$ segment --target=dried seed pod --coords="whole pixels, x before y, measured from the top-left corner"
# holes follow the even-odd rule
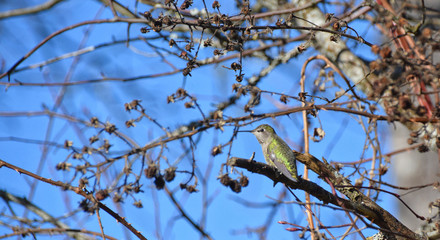
[[[65,140],[64,144],[64,148],[71,148],[69,147],[73,146],[73,141],[67,140]]]
[[[119,203],[123,202],[123,199],[121,195],[117,193],[115,193],[112,199],[113,202],[115,203]]]
[[[241,70],[241,65],[239,63],[233,62],[231,65],[231,69],[235,71],[237,70]]]
[[[153,163],[154,164],[150,164],[147,169],[144,170],[145,176],[150,179],[156,176],[158,171],[158,169],[157,165]]]
[[[232,180],[229,176],[228,174],[224,174],[218,177],[219,180],[220,178],[220,183],[225,186],[229,186],[232,181]]]
[[[95,135],[89,138],[89,143],[92,144],[98,141],[99,139],[99,137]]]
[[[100,126],[99,125],[99,121],[97,117],[92,117],[90,120],[91,126],[96,127]]]
[[[72,166],[72,164],[64,162],[61,162],[56,165],[56,170],[69,171],[71,166]]]
[[[283,94],[282,96],[281,94],[280,101],[282,102],[286,104],[287,104],[288,100],[287,96]]]
[[[198,190],[197,191],[196,186],[192,185],[187,185],[186,187],[186,191],[188,191],[190,193],[197,192]]]
[[[132,204],[137,208],[143,208],[143,205],[140,199],[139,201],[136,201]]]
[[[241,192],[241,187],[240,183],[236,180],[234,180],[230,182],[229,186],[233,192],[237,193]]]
[[[418,147],[418,151],[421,153],[430,151],[429,150],[429,148],[425,145],[420,145],[422,146]]]
[[[379,169],[379,175],[381,176],[386,174],[388,170],[389,167],[382,164],[380,164]]]
[[[220,5],[218,1],[214,1],[212,4],[212,8],[215,9],[219,9],[221,5]]]
[[[174,167],[170,167],[166,169],[165,170],[165,176],[164,174],[165,181],[169,182],[173,181],[176,175],[176,168]]]
[[[115,125],[110,123],[111,122],[107,122],[105,125],[105,127],[104,129],[107,133],[111,134],[117,130],[116,126]]]
[[[95,208],[91,202],[89,200],[85,199],[81,201],[79,205],[80,208],[83,209],[84,212],[93,213],[95,212]]]
[[[160,190],[164,188],[165,184],[165,183],[164,179],[162,175],[158,175],[160,176],[156,176],[154,182],[154,183],[156,187],[156,189]]]
[[[101,201],[105,199],[109,196],[108,190],[106,189],[102,189],[104,190],[99,190],[99,191],[95,193],[95,198],[99,201]]]
[[[242,82],[243,80],[243,75],[245,74],[240,74],[236,76],[236,81],[238,82]]]
[[[211,151],[211,155],[214,156],[218,155],[218,154],[222,153],[222,147],[221,145],[217,145],[216,147],[215,145]]]
[[[249,180],[247,176],[241,176],[239,180],[240,185],[243,187],[247,187],[249,183]]]

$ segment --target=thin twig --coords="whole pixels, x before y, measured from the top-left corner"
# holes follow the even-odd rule
[[[310,199],[310,195],[307,191],[305,194],[306,201],[307,217],[308,221],[311,231],[311,239],[316,239],[315,234],[315,229],[311,210]],[[307,110],[303,110],[302,113],[303,122],[304,126],[303,128],[304,140],[304,145],[305,143],[304,149],[305,153],[309,153],[309,136],[308,129],[309,131],[307,115]],[[300,78],[301,93],[305,93],[305,70],[307,66],[308,62],[312,61],[308,59],[304,64],[301,70],[301,80]],[[303,178],[307,180],[309,180],[308,175],[308,169],[307,165],[304,165],[304,174]],[[306,106],[306,101],[304,96],[304,99],[300,99],[302,100],[301,106],[304,107]]]
[[[175,198],[173,193],[165,186],[164,189],[167,194],[173,203],[179,211],[182,216],[183,217],[197,230],[205,237],[208,239],[212,240],[212,238],[209,234],[205,232],[205,230],[200,227],[199,224],[195,223],[191,218],[184,210],[177,200]]]

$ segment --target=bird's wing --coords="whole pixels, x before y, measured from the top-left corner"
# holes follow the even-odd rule
[[[279,158],[277,161],[275,152],[278,145],[275,143],[273,143],[274,145],[268,149],[268,153],[270,160],[281,173],[285,176],[291,180],[295,182],[298,182],[298,178],[297,180],[296,176],[292,176],[292,175],[284,163],[288,164],[293,160],[291,159],[286,159],[286,156],[279,154],[281,155],[277,157]],[[295,168],[295,173],[296,171],[296,166],[292,166]],[[293,161],[295,161],[294,158]]]

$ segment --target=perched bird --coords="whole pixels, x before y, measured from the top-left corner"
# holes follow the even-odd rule
[[[276,134],[274,129],[270,126],[266,124],[263,124],[251,131],[239,131],[242,132],[250,132],[254,134],[262,147],[263,152],[266,162],[270,165],[275,167],[285,176],[294,182],[298,182],[298,177],[296,163],[296,159],[294,154],[286,142],[284,141]]]

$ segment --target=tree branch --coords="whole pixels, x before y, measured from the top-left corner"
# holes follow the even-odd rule
[[[356,187],[346,187],[340,188],[336,187],[336,189],[348,197],[351,201],[340,198],[327,191],[317,184],[306,180],[302,179],[297,183],[293,182],[283,175],[280,175],[275,168],[263,163],[240,158],[232,157],[226,163],[230,166],[238,167],[246,169],[251,172],[264,175],[276,182],[281,182],[293,189],[300,189],[309,193],[326,204],[329,203],[340,206],[357,214],[364,216],[380,227],[396,235],[398,239],[421,239],[421,237],[414,233],[400,222],[388,212],[362,193]],[[329,179],[333,185],[343,182],[345,186],[348,185],[352,186],[350,181],[344,177],[332,167],[329,164],[321,162],[310,154],[304,154],[294,151],[298,161],[308,166],[308,168],[316,173],[322,178]]]
[[[21,16],[25,15],[32,14],[46,10],[51,8],[55,5],[61,2],[63,0],[50,0],[42,4],[36,6],[25,8],[15,9],[3,12],[0,12],[0,19],[11,17]]]

